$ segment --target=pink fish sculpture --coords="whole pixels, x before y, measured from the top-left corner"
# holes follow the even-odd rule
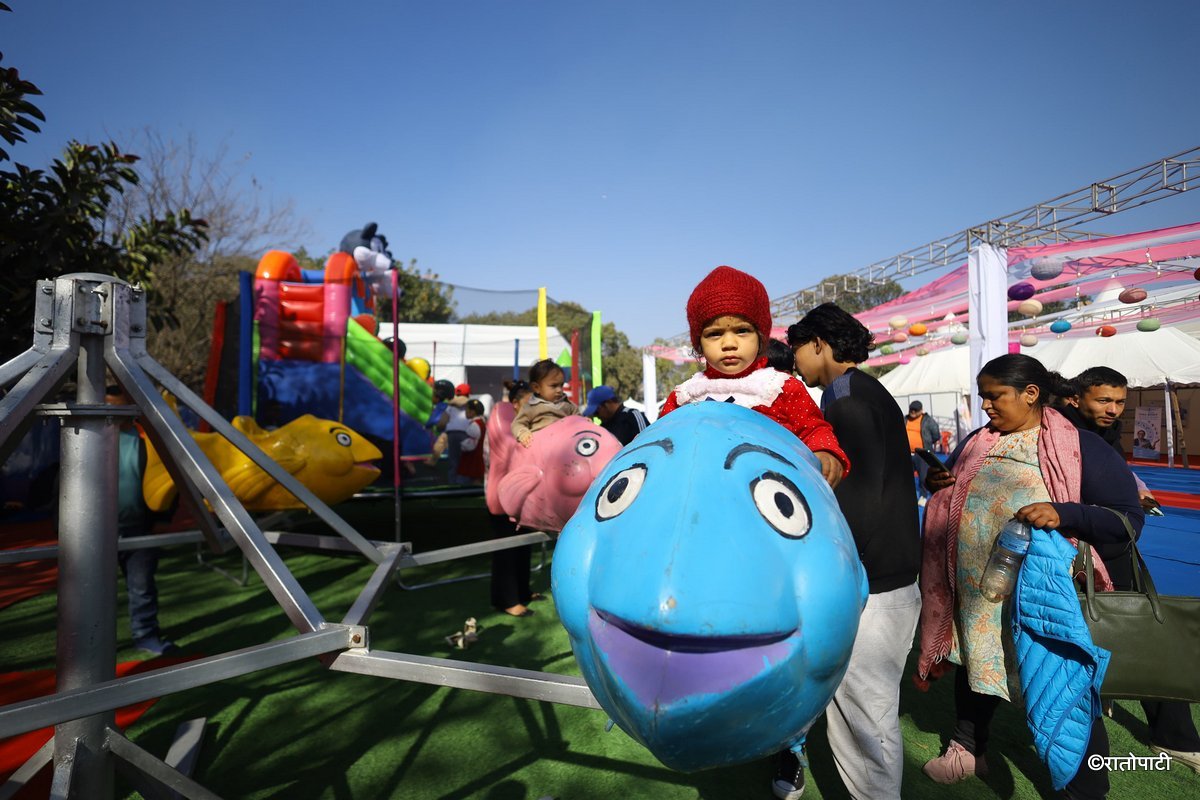
[[[545,531],[560,531],[573,514],[595,477],[621,449],[621,443],[609,432],[580,416],[566,417],[535,433],[532,446],[526,449],[517,443],[511,432],[511,422],[515,412],[510,404],[500,403],[495,407],[487,426],[490,459],[486,493],[487,504],[491,513],[507,515],[524,527]]]

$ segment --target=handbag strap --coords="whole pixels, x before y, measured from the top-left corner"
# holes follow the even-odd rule
[[[1135,535],[1131,524],[1126,514],[1111,507],[1103,507],[1114,514],[1121,522],[1129,539],[1129,557],[1131,564],[1131,570],[1134,583],[1134,591],[1145,592],[1143,576],[1148,574],[1138,548]]]
[[[1138,548],[1131,524],[1126,515],[1115,509],[1105,507],[1121,520],[1130,540],[1131,560],[1135,585],[1135,591],[1148,597],[1155,618],[1160,624],[1164,622],[1160,606],[1159,596],[1150,573]],[[1083,547],[1083,557],[1085,576],[1085,606],[1089,618],[1094,621],[1099,621],[1099,615],[1095,608],[1094,601],[1095,590],[1094,585],[1094,568],[1091,545]]]

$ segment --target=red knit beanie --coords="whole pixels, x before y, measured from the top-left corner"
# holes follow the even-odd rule
[[[763,337],[769,337],[771,329],[770,301],[762,283],[749,274],[728,266],[719,266],[706,276],[696,287],[688,299],[686,310],[693,347],[699,348],[702,328],[716,318],[727,315],[737,315],[748,319]]]

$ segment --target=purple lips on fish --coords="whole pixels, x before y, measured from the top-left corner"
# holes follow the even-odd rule
[[[696,695],[726,692],[752,679],[790,656],[799,640],[799,632],[750,636],[704,637],[672,636],[636,627],[605,613],[593,611],[589,617],[588,626],[597,647],[603,654],[612,672],[623,681],[635,697],[647,707],[667,704]]]

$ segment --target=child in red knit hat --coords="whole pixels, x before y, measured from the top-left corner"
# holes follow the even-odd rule
[[[720,266],[703,279],[693,291],[687,302],[687,315],[693,347],[704,357],[706,368],[674,388],[664,404],[660,416],[664,416],[682,405],[709,399],[732,402],[762,413],[796,434],[813,452],[821,463],[822,475],[834,487],[850,468],[849,460],[839,445],[831,426],[825,420],[803,384],[793,376],[768,367],[765,355],[771,328],[770,302],[763,284],[752,276],[728,266]]]

